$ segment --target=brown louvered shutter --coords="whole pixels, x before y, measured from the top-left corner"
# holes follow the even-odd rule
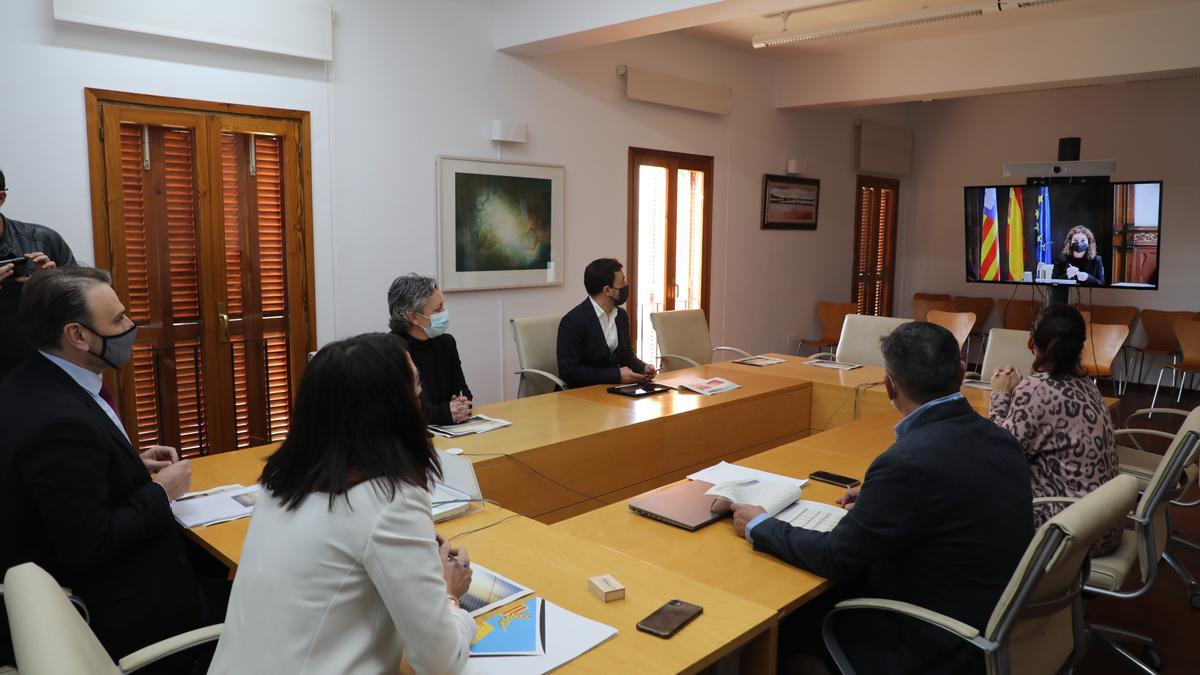
[[[890,179],[859,176],[856,194],[856,217],[852,293],[860,314],[883,316],[891,316],[894,279],[894,259],[899,182]]]

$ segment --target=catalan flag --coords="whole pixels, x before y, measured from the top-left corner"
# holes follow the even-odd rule
[[[1009,194],[1009,203],[1007,221],[1008,280],[1022,280],[1024,273],[1024,243],[1022,201],[1021,187],[1010,187]]]
[[[1053,259],[1050,216],[1050,198],[1048,186],[1040,186],[1035,213],[1038,228],[1037,241],[1037,263],[1053,264]]]
[[[999,281],[999,255],[997,225],[997,205],[996,188],[990,187],[984,190],[980,277],[983,281]]]

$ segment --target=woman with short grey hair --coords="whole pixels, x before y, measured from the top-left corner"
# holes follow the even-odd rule
[[[445,307],[445,297],[433,278],[413,273],[398,276],[390,285],[387,296],[389,309],[389,329],[407,343],[411,357],[418,369],[422,386],[421,399],[428,422],[434,424],[453,424],[465,421],[471,416],[473,396],[465,380],[455,339],[446,332],[449,324],[449,314]]]

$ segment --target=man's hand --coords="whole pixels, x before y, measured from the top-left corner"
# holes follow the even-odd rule
[[[641,383],[646,381],[646,375],[636,373],[627,367],[620,368],[621,384]]]
[[[836,499],[835,503],[839,506],[848,510],[853,508],[861,489],[861,484],[847,489],[845,493]]]
[[[731,508],[733,514],[735,535],[744,539],[746,527],[752,519],[767,512],[761,507],[753,505],[734,503]]]
[[[47,269],[53,269],[57,267],[56,263],[52,260],[43,252],[31,252],[23,255],[35,265],[35,271]],[[29,275],[15,278],[18,283],[25,284],[29,279]]]
[[[139,455],[146,467],[147,471],[153,474],[179,461],[177,451],[172,447],[155,445],[150,447]]]
[[[471,416],[472,410],[472,403],[470,399],[464,396],[456,395],[450,399],[450,410],[453,423],[457,424],[465,421]]]
[[[192,475],[190,460],[183,460],[174,463],[158,471],[153,480],[164,488],[170,501],[174,501],[187,492],[191,485]]]
[[[15,267],[12,263],[0,266],[0,283],[6,280],[13,275]]]
[[[644,370],[644,375],[647,382],[654,379],[658,372],[658,370],[651,365],[646,363]]]

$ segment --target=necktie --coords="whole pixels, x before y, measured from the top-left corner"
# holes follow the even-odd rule
[[[108,387],[106,383],[102,383],[99,395],[109,406],[118,419],[120,419],[120,411],[113,393]]]

